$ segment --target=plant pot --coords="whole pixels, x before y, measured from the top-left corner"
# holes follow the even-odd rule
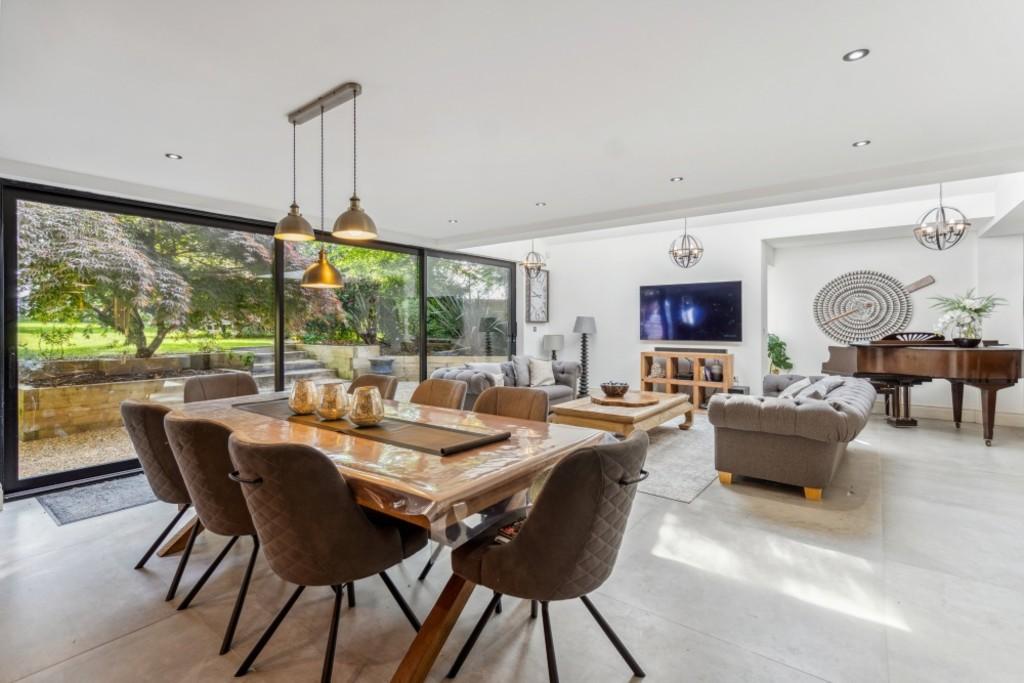
[[[965,348],[974,348],[980,345],[981,339],[979,338],[961,338],[953,338],[952,340],[954,344],[958,347]]]

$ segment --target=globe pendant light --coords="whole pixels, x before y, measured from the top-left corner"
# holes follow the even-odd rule
[[[361,207],[359,198],[357,194],[357,110],[356,105],[358,93],[352,97],[353,109],[353,191],[350,201],[349,209],[343,213],[336,219],[332,231],[332,235],[338,238],[354,240],[369,240],[378,238],[378,232],[374,222]]]
[[[275,238],[282,240],[295,241],[307,241],[315,239],[313,228],[300,212],[296,199],[296,124],[293,120],[293,200],[288,214],[277,223],[274,233]]]
[[[531,242],[531,250],[520,263],[526,273],[531,279],[536,278],[541,271],[546,265],[542,255],[535,251],[533,239]]]
[[[325,248],[321,246],[317,262],[306,268],[302,276],[300,286],[306,288],[339,288],[343,286],[343,280],[340,273],[327,259]],[[323,232],[324,200],[324,151],[323,106],[320,110],[320,152],[320,174],[321,184],[320,228]]]
[[[918,225],[914,229],[914,236],[919,243],[927,248],[939,251],[951,248],[957,244],[963,238],[971,224],[960,210],[950,206],[943,205],[943,190],[940,182],[939,187],[939,205],[925,213],[918,221]]]
[[[675,264],[682,268],[689,268],[695,266],[701,259],[704,253],[704,249],[700,241],[693,236],[688,235],[688,230],[687,219],[684,217],[684,233],[674,240],[670,247],[669,254]]]

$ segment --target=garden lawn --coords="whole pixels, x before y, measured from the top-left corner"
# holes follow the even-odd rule
[[[124,335],[115,331],[84,323],[54,325],[27,320],[17,323],[17,342],[21,356],[69,359],[102,356],[120,356],[128,353],[133,355],[133,349],[124,344]],[[228,350],[260,346],[273,346],[273,337],[229,338],[218,338],[196,335],[185,336],[181,334],[171,333],[157,349],[157,355],[198,352],[202,350]],[[61,349],[41,343],[41,334],[51,328],[72,328],[74,332],[61,353]],[[146,332],[148,338],[155,334],[155,330],[147,327]]]

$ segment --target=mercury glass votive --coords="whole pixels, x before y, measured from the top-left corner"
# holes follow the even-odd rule
[[[294,382],[289,399],[289,407],[296,415],[307,415],[313,413],[317,404],[317,387],[312,379],[301,379]]]
[[[341,418],[346,414],[348,406],[348,395],[343,384],[339,382],[321,385],[320,390],[319,398],[316,409],[316,414],[323,420],[337,420]]]
[[[384,418],[384,410],[382,398],[379,389],[374,386],[357,387],[352,395],[351,404],[348,417],[351,422],[357,426],[368,426],[378,424]]]

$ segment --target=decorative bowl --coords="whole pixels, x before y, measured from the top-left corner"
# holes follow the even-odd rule
[[[629,383],[613,381],[602,383],[600,386],[605,395],[610,398],[618,398],[624,396],[627,392],[629,388]]]
[[[342,383],[338,382],[336,383],[325,384],[320,387],[319,400],[315,410],[316,413],[320,419],[328,421],[337,420],[345,416],[348,409],[348,396]]]
[[[981,338],[953,338],[952,340],[955,345],[962,348],[973,348],[978,346],[981,342]]]
[[[293,413],[299,415],[305,415],[312,414],[316,408],[318,391],[315,382],[311,379],[299,379],[294,384],[289,399],[289,406]]]
[[[384,416],[383,402],[378,388],[374,386],[357,387],[353,394],[347,418],[357,427],[370,426],[380,423]]]

